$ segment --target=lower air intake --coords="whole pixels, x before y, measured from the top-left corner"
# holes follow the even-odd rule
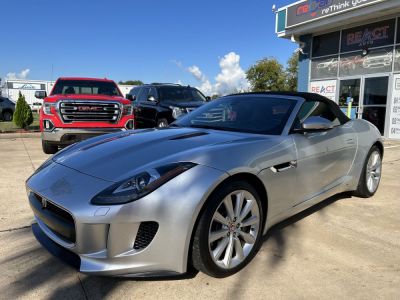
[[[157,222],[142,222],[139,227],[133,249],[138,250],[140,250],[145,248],[150,244],[158,230],[159,226]]]

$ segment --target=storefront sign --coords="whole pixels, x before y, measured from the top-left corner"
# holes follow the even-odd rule
[[[398,74],[393,77],[394,82],[392,94],[391,110],[390,115],[390,121],[389,138],[400,139],[400,74]]]
[[[379,22],[368,25],[358,27],[345,30],[342,32],[342,36],[341,51],[345,52],[364,49],[374,47],[389,45],[394,43],[395,27],[395,19]]]
[[[32,83],[18,83],[14,82],[13,84],[12,82],[12,88],[15,89],[32,90],[44,90],[44,88],[42,88],[42,84]]]
[[[297,25],[333,15],[375,3],[381,2],[386,0],[307,0],[295,5],[291,6],[287,8],[287,19],[286,28]]]
[[[319,94],[328,98],[334,101],[335,101],[336,91],[337,81],[335,80],[328,80],[326,81],[316,81],[310,82],[310,92]]]

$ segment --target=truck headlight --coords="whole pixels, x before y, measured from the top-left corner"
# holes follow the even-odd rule
[[[140,173],[128,179],[115,184],[101,192],[91,199],[91,203],[95,205],[112,205],[123,204],[137,200],[152,192],[173,178],[195,166],[196,164],[189,162],[180,162],[176,163],[173,163],[166,165]]]
[[[185,112],[185,110],[181,108],[177,107],[175,107],[171,106],[170,109],[172,109],[172,117],[175,119],[177,119],[182,116]]]
[[[56,109],[55,108],[55,103],[46,103],[46,101],[43,105],[43,110],[44,114],[49,115],[53,115],[53,110],[52,108]]]
[[[133,113],[133,109],[132,105],[128,105],[130,104],[126,105],[124,103],[123,108],[123,115],[132,115]]]

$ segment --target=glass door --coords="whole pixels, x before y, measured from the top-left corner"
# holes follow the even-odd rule
[[[351,118],[354,119],[358,117],[357,114],[359,110],[360,98],[360,96],[361,78],[357,78],[353,79],[348,79],[342,80],[340,81],[339,98],[339,105],[343,112],[347,114],[347,109],[348,107],[347,102],[348,98],[352,98],[353,100],[351,112]]]
[[[363,98],[362,118],[374,124],[380,131],[382,135],[384,134],[385,124],[386,111],[388,92],[389,76],[383,76],[381,77],[369,77],[364,79]]]

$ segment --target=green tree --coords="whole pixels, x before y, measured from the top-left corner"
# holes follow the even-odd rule
[[[18,127],[22,128],[27,129],[28,126],[32,124],[33,120],[33,115],[31,110],[25,99],[25,96],[20,93],[19,91],[19,95],[14,114],[13,118],[14,122]]]
[[[246,76],[251,86],[251,90],[255,92],[264,91],[281,91],[285,89],[286,74],[283,67],[276,58],[264,58],[248,69],[246,73]]]
[[[135,85],[135,86],[139,85],[143,85],[144,83],[140,80],[129,80],[125,81],[119,81],[118,84],[123,85]]]
[[[290,91],[297,91],[298,73],[298,69],[299,55],[296,51],[289,59],[287,63],[286,72],[286,85],[285,90]]]

